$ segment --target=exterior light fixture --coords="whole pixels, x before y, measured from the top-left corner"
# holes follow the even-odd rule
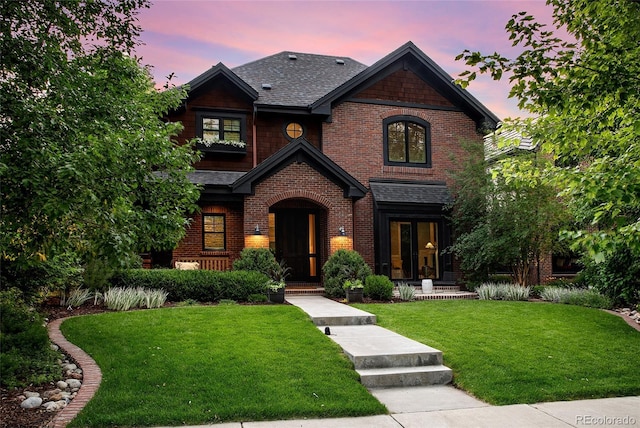
[[[425,246],[426,249],[433,249],[436,247],[430,242],[428,242]]]
[[[338,230],[340,234],[340,236],[347,236],[344,226],[340,226]]]
[[[262,235],[258,225],[256,225],[254,230],[253,235]]]

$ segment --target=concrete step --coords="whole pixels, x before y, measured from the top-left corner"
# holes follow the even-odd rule
[[[360,310],[351,306],[318,296],[308,295],[286,295],[286,299],[289,303],[298,307],[308,314],[316,326],[348,326],[371,325],[376,323],[376,315]]]
[[[365,387],[370,388],[403,387],[412,386],[442,385],[450,383],[453,377],[452,370],[442,365],[430,365],[432,366],[410,367],[397,367],[364,369],[356,370],[360,377],[361,382]]]
[[[353,362],[356,369],[399,367],[411,367],[442,364],[442,352],[436,349],[405,337],[391,331],[375,325],[368,325],[359,327],[335,326],[330,328],[330,338],[340,345],[349,359]]]

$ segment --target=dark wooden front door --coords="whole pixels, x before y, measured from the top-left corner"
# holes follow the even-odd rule
[[[317,261],[316,247],[317,237],[316,216],[314,212],[301,209],[290,209],[275,211],[275,237],[276,257],[280,260],[284,260],[291,269],[290,276],[286,279],[290,281],[318,281],[316,265]]]

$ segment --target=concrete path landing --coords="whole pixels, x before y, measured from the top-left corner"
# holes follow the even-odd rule
[[[307,295],[291,296],[287,295],[286,300],[291,304],[298,307],[308,314],[317,326],[356,325],[368,325],[376,323],[376,316],[369,313],[350,306],[339,303],[321,296],[311,296]]]

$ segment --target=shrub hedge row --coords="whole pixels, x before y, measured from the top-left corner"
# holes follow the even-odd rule
[[[175,302],[194,300],[201,302],[213,302],[225,299],[239,301],[248,301],[251,295],[265,293],[268,277],[261,273],[253,271],[225,271],[158,269],[131,269],[116,274],[111,278],[110,282],[113,287],[134,288],[139,287],[151,289],[163,289],[168,293],[167,300]]]

